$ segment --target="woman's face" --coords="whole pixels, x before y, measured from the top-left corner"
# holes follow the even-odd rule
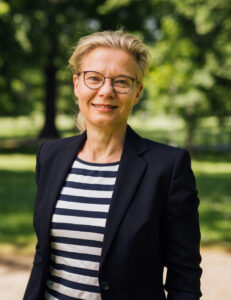
[[[74,86],[74,92],[79,101],[78,101],[80,110],[84,117],[86,122],[86,126],[87,130],[90,126],[99,127],[103,130],[116,130],[123,129],[126,125],[128,117],[133,107],[138,101],[142,90],[142,86],[137,87],[137,83],[135,81],[129,93],[123,94],[118,93],[112,88],[111,79],[106,79],[103,86],[94,90],[87,87],[84,82],[84,76],[82,72],[79,76],[75,75],[73,76]],[[137,69],[137,65],[135,59],[123,50],[109,48],[99,47],[94,49],[84,58],[81,71],[95,71],[104,75],[105,77],[128,76],[136,79]]]

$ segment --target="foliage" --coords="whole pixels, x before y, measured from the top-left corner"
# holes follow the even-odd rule
[[[159,36],[155,44],[151,46],[152,56],[152,64],[151,73],[148,82],[149,99],[155,99],[155,101],[150,100],[147,104],[149,109],[155,110],[157,105],[155,102],[162,103],[160,105],[168,114],[179,115],[185,120],[188,128],[188,147],[192,149],[193,143],[193,135],[199,119],[204,116],[217,116],[222,124],[223,117],[231,114],[231,103],[229,99],[231,79],[231,74],[230,70],[231,62],[231,46],[229,37],[231,34],[231,6],[230,1],[226,0],[221,1],[207,0],[203,0],[199,1],[195,0],[186,1],[168,0],[169,7],[172,7],[172,11],[161,18],[156,25],[156,30]]]
[[[1,71],[0,80],[1,95],[0,102],[1,115],[16,115],[27,114],[32,110],[41,109],[43,101],[45,109],[45,120],[49,122],[47,129],[55,132],[55,120],[56,110],[68,113],[73,112],[75,108],[71,75],[67,67],[67,63],[71,48],[81,36],[99,30],[122,28],[143,36],[145,41],[150,45],[152,56],[151,72],[146,82],[146,86],[142,100],[136,109],[140,110],[144,109],[152,115],[157,111],[163,111],[168,114],[181,116],[187,125],[188,147],[192,148],[194,141],[194,132],[200,118],[206,116],[216,116],[222,126],[225,117],[231,114],[230,88],[231,74],[231,46],[230,42],[231,26],[231,7],[230,0],[132,0],[121,1],[107,0],[80,0],[76,2],[69,0],[7,1],[0,1],[0,33],[1,37],[0,54],[0,67]]]
[[[23,82],[22,77],[23,77],[22,66],[25,60],[25,52],[22,46],[19,41],[19,38],[23,36],[23,31],[20,26],[17,28],[15,23],[11,21],[14,20],[17,22],[17,18],[12,15],[11,6],[7,3],[1,0],[0,5],[0,34],[1,38],[0,51],[0,86],[1,94],[0,103],[1,115],[11,115],[23,113],[28,112],[31,108],[30,102],[28,100],[30,92],[27,88],[25,82]]]
[[[146,20],[153,12],[153,5],[147,1],[144,2],[140,0],[130,1],[105,1],[101,0],[97,1],[88,0],[75,2],[68,0],[60,0],[62,1],[51,0],[47,1],[41,0],[34,2],[28,0],[18,1],[9,0],[8,3],[1,1],[0,13],[2,47],[0,49],[2,59],[0,64],[1,72],[4,76],[1,77],[2,88],[6,93],[6,99],[0,98],[1,114],[20,114],[24,112],[17,109],[22,106],[26,98],[32,106],[36,100],[41,101],[44,97],[45,83],[45,70],[49,64],[53,64],[56,69],[62,73],[58,75],[58,83],[64,84],[68,82],[70,87],[71,77],[66,78],[62,70],[65,70],[69,54],[69,50],[81,36],[88,34],[97,30],[114,29],[124,27],[128,30],[137,31],[141,29],[146,37],[151,37],[151,29],[146,24]],[[17,102],[15,94],[9,93],[12,85],[12,92],[18,92],[21,102]],[[65,96],[65,99],[70,96],[70,88],[68,93],[64,95],[58,91],[58,98]],[[24,105],[25,114],[31,107]],[[36,91],[36,87],[40,89],[40,95]],[[8,72],[7,77],[4,72]],[[13,82],[17,79],[16,83]]]

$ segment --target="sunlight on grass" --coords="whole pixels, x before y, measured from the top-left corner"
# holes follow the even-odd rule
[[[68,130],[73,129],[74,131],[75,125],[75,119],[73,115],[73,117],[64,115],[58,115],[57,117],[56,124],[57,122],[57,126],[61,131],[61,129],[64,130]]]
[[[203,173],[214,174],[231,174],[231,162],[219,162],[203,161],[199,161],[193,160],[192,163],[192,169],[194,170],[195,174]]]
[[[229,161],[208,161],[210,160],[201,161],[194,159],[192,162],[192,167],[196,176],[197,188],[199,192],[200,204],[199,208],[201,232],[202,234],[202,245],[209,246],[219,246],[231,250],[231,232],[230,228],[231,220],[231,162]],[[219,155],[219,160],[221,160],[222,155]],[[218,159],[216,156],[214,160]]]
[[[35,242],[35,237],[32,223],[33,215],[33,209],[36,191],[34,174],[35,164],[35,155],[31,154],[15,153],[17,154],[0,154],[0,180],[1,184],[0,189],[0,207],[1,205],[0,216],[1,220],[0,225],[0,241],[1,249],[9,249],[6,251],[23,251],[27,248],[27,253],[31,249]]]
[[[140,112],[132,115],[129,119],[129,124],[141,135],[156,141],[166,143],[177,146],[184,147],[186,139],[185,123],[179,116],[171,115],[168,116],[164,115],[151,115],[147,112]],[[8,117],[0,118],[0,141],[15,139],[25,139],[36,140],[41,129],[44,123],[44,119],[41,113],[35,112],[29,116],[13,117]],[[231,139],[231,132],[230,127],[231,119],[227,118],[225,120],[225,126],[223,127],[218,126],[216,118],[211,117],[201,119],[195,132],[195,145],[200,148],[204,149],[208,149],[211,147],[217,147],[221,149],[230,149]],[[62,137],[65,137],[78,134],[75,128],[75,115],[74,111],[72,115],[59,114],[56,119],[57,128],[60,132]]]
[[[3,170],[22,171],[34,171],[36,162],[35,155],[31,154],[10,154],[8,155],[0,155],[0,169]]]
[[[140,112],[135,115],[132,115],[129,119],[129,124],[142,136],[156,141],[170,144],[176,146],[184,147],[186,140],[186,129],[185,122],[178,116],[170,115],[168,116],[164,115],[160,115],[150,116],[147,112],[145,113]],[[198,127],[196,128],[194,138],[195,146],[198,146],[200,148],[209,150],[213,147],[217,147],[223,149],[230,148],[231,140],[231,136],[230,125],[231,121],[228,117],[225,123],[227,125],[221,128],[217,123],[217,119],[213,117],[207,117],[209,118],[204,118],[198,123]]]
[[[148,131],[153,131],[154,129],[169,130],[172,128],[179,130],[184,128],[184,124],[183,120],[175,116],[173,117],[167,117],[164,115],[157,115],[152,117],[148,116],[144,113],[140,113],[136,115],[131,115],[129,118],[129,123],[132,127],[137,128],[144,129]]]
[[[0,118],[0,127],[1,129],[0,134],[0,138],[15,138],[32,137],[36,137],[38,132],[41,127],[43,123],[43,119],[41,114],[36,114],[29,117],[25,116],[15,117],[10,117]]]
[[[0,139],[25,138],[37,138],[38,135],[44,123],[44,119],[42,115],[43,114],[35,113],[30,116],[31,117],[26,116],[14,117],[10,117],[0,118],[0,129],[1,127],[0,135]],[[74,116],[58,115],[56,121],[57,126],[58,130],[62,131],[66,131],[75,132],[75,120]]]

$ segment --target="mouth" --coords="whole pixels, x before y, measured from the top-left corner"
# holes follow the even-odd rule
[[[119,107],[118,106],[109,104],[96,104],[92,103],[92,107],[93,105],[97,110],[104,111],[110,111],[115,109]]]

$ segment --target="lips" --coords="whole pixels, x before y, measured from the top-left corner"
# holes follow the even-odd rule
[[[103,111],[109,111],[117,108],[119,106],[108,104],[93,104],[95,103],[91,104],[97,109]]]
[[[116,105],[106,104],[93,104],[95,103],[91,104],[96,107],[106,107],[113,108],[117,108],[117,106]]]

